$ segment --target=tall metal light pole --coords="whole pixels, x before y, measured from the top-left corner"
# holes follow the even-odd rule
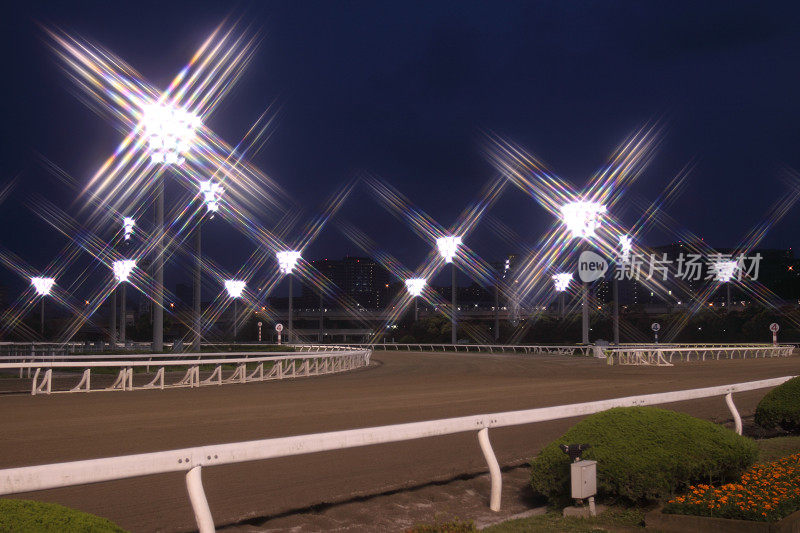
[[[288,319],[287,342],[291,343],[294,337],[293,324],[293,280],[291,275],[295,266],[301,255],[300,251],[288,250],[276,252],[280,272],[287,276],[289,284]]]
[[[120,325],[120,338],[123,343],[126,339],[125,325],[126,317],[126,285],[123,283],[127,282],[132,271],[136,266],[136,260],[117,260],[112,265],[115,281],[119,284],[123,284],[121,288],[121,313],[122,315]]]
[[[241,296],[246,285],[246,282],[242,280],[236,280],[233,279],[229,280],[225,280],[224,285],[229,297],[233,299],[234,310],[233,323],[233,340],[236,344],[238,333],[238,308],[237,304],[238,300]]]
[[[196,129],[200,128],[200,119],[189,111],[166,104],[155,104],[146,107],[143,111],[142,124],[149,143],[152,165],[181,165],[184,161],[183,154],[187,153],[194,138]],[[153,265],[155,272],[155,280],[153,324],[153,337],[152,352],[163,352],[164,271],[163,273],[165,252],[164,245],[164,177],[160,176],[156,188],[155,223],[156,244]]]
[[[127,316],[126,289],[127,285],[123,284],[120,288],[120,315],[119,326],[119,341],[124,344],[126,341],[126,322]],[[125,216],[123,220],[124,241],[127,242],[131,239],[136,224],[134,218]]]
[[[564,294],[573,278],[573,273],[559,273],[552,276],[554,283],[556,292],[559,294],[559,315],[563,317],[564,313]]]
[[[204,217],[202,214],[195,229],[195,264],[193,290],[193,329],[192,352],[201,352],[202,330],[202,227]],[[210,181],[201,181],[198,188],[210,220],[219,209],[220,197],[224,191],[221,185]]]
[[[612,272],[613,311],[613,343],[618,346],[620,344],[619,323],[619,300],[618,277],[616,272]],[[630,261],[630,256],[632,248],[632,238],[628,235],[622,235],[619,237],[620,251],[620,261],[616,264],[624,264]]]
[[[421,294],[427,282],[425,278],[410,278],[405,280],[405,284],[409,293],[414,297],[415,308],[414,309],[414,322],[416,323],[418,319],[418,298]]]
[[[37,294],[41,297],[40,308],[40,333],[44,340],[44,325],[45,297],[49,295],[55,282],[55,278],[43,277],[32,277],[31,282]]]
[[[730,312],[731,298],[731,281],[738,266],[738,262],[731,260],[723,260],[715,263],[716,280],[726,285],[726,291],[727,295],[726,300],[726,308]]]
[[[580,200],[561,205],[561,219],[571,233],[572,237],[583,239],[585,249],[594,235],[595,230],[600,227],[600,216],[606,212],[606,207],[598,202]],[[588,299],[589,287],[587,283],[583,281],[582,292],[582,344],[589,344],[589,311]]]
[[[445,261],[445,263],[451,263],[452,278],[451,285],[451,344],[457,344],[457,286],[456,277],[457,271],[456,266],[453,260],[457,253],[459,247],[462,243],[462,238],[459,236],[446,236],[437,238],[436,243],[440,255]]]

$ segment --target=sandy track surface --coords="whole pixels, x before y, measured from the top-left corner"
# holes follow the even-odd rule
[[[683,364],[665,368],[607,366],[598,360],[547,356],[478,355],[375,352],[373,367],[343,374],[289,380],[202,388],[42,396],[8,395],[0,397],[3,427],[0,437],[0,468],[164,450],[176,448],[563,404],[800,374],[797,358],[730,360]],[[336,502],[486,471],[475,433],[204,469],[204,484],[217,525],[235,523],[250,518],[271,516],[325,502]],[[56,502],[104,516],[133,531],[181,531],[195,528],[182,474],[168,474],[16,496]],[[567,420],[494,430],[489,434],[501,464],[519,464],[575,422]],[[721,397],[668,405],[675,409],[720,422],[731,418]],[[735,395],[735,401],[744,414],[751,413],[766,390]]]

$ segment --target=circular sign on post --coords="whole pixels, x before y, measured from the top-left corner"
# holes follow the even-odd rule
[[[260,327],[262,326],[262,322],[260,321],[256,324]]]
[[[778,323],[774,323],[770,324],[769,328],[771,332],[776,333],[779,331],[780,327]]]
[[[651,330],[655,332],[658,332],[660,329],[660,324],[658,323],[653,323],[651,326]]]
[[[275,328],[276,332],[280,333],[282,332],[284,328],[282,324],[280,323],[279,323],[275,325]]]

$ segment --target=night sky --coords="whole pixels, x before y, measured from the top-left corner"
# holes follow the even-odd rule
[[[213,2],[103,2],[15,3],[0,15],[3,44],[3,142],[0,146],[0,186],[18,176],[18,184],[0,208],[0,246],[42,267],[67,243],[30,212],[25,202],[38,193],[74,214],[76,194],[50,176],[38,159],[44,156],[84,183],[122,139],[122,133],[82,104],[46,45],[40,25],[55,26],[101,44],[129,62],[147,79],[163,89],[209,33],[225,18],[241,19],[243,29],[258,31],[263,39],[251,66],[207,124],[233,145],[268,106],[279,112],[270,140],[253,161],[312,214],[330,193],[363,170],[386,179],[443,225],[448,227],[494,172],[481,153],[488,130],[516,142],[548,164],[550,169],[579,188],[605,162],[618,143],[648,121],[659,120],[665,126],[662,147],[627,197],[651,200],[686,163],[696,162],[687,189],[667,211],[714,247],[730,247],[767,214],[777,195],[786,192],[785,174],[800,170],[800,3],[671,1],[591,2],[300,1],[243,3]],[[361,188],[339,212],[414,269],[424,258],[429,245],[384,211]],[[510,186],[492,211],[531,244],[550,227],[553,217],[519,190]],[[250,254],[254,245],[223,222],[208,230],[204,250],[232,270]],[[309,258],[361,253],[330,225],[304,255]],[[800,205],[770,231],[762,247],[800,246]],[[467,242],[489,262],[515,250],[495,238],[484,224]],[[619,207],[624,223],[635,223],[637,212],[625,198]],[[653,231],[642,237],[647,245],[661,245],[673,238]],[[0,286],[20,283],[12,272],[0,268]],[[172,269],[166,285],[188,276]]]

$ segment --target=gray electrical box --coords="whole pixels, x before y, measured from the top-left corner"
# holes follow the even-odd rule
[[[593,460],[582,460],[580,461],[571,463],[571,496],[575,499],[584,499],[596,495],[596,468],[597,462]]]

